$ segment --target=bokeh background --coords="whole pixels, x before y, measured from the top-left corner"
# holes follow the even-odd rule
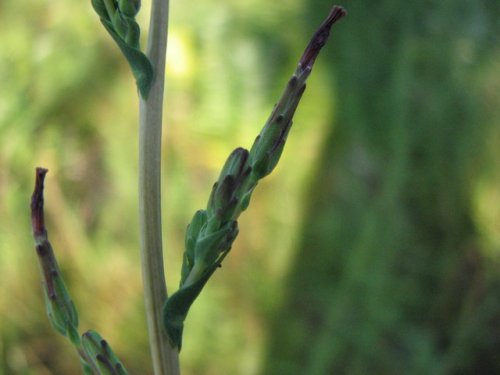
[[[310,79],[280,165],[256,190],[249,209],[240,219],[241,232],[229,257],[207,286],[188,317],[181,359],[184,375],[475,374],[500,374],[500,23],[500,4],[497,0],[377,1],[345,0],[350,15],[336,25]],[[46,375],[79,374],[78,359],[66,341],[52,330],[45,314],[29,219],[29,202],[36,166],[47,166],[46,211],[50,237],[81,317],[81,330],[95,328],[111,343],[132,374],[151,374],[141,288],[137,223],[137,102],[134,82],[122,56],[93,13],[89,1],[3,0],[0,4],[0,374]],[[186,1],[172,0],[163,143],[163,200],[166,272],[170,292],[179,282],[184,230],[194,211],[205,206],[211,186],[228,153],[237,146],[250,147],[285,84],[309,38],[333,4],[324,0],[258,0]],[[140,19],[145,30],[150,2],[144,1]]]

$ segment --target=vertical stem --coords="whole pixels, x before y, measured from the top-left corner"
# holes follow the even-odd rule
[[[141,256],[144,294],[150,345],[154,371],[154,375],[180,375],[178,351],[172,348],[163,328],[162,313],[162,308],[167,296],[163,264],[161,221],[161,140],[165,61],[167,38],[169,0],[153,0],[152,5],[148,41],[147,54],[154,68],[155,76],[147,101],[140,97],[139,162],[139,206],[141,245]]]

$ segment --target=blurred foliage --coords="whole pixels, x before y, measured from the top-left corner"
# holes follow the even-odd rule
[[[493,283],[500,245],[498,152],[499,148],[498,113],[500,59],[495,31],[499,13],[497,1],[427,3],[412,1],[403,5],[386,0],[373,9],[354,0],[344,4],[351,14],[336,27],[311,77],[279,167],[255,192],[250,207],[240,221],[241,232],[230,255],[194,306],[187,321],[181,360],[184,374],[257,374],[263,367],[266,374],[292,373],[306,366],[311,373],[361,373],[376,363],[378,371],[411,368],[417,373],[456,365],[459,357],[467,366],[490,356],[484,339],[494,339],[488,320],[498,308],[498,288]],[[137,225],[137,103],[135,83],[125,62],[86,1],[0,1],[0,295],[0,374],[78,374],[79,366],[71,347],[51,329],[44,308],[29,219],[29,203],[36,165],[50,168],[46,184],[46,209],[49,233],[63,273],[81,315],[81,329],[96,329],[107,339],[132,374],[151,374],[141,289]],[[309,37],[332,5],[318,0],[184,2],[172,1],[164,133],[164,224],[167,277],[170,292],[177,288],[185,227],[196,209],[203,207],[225,157],[237,146],[249,147],[269,114]],[[138,21],[145,30],[150,5],[145,1]]]
[[[286,282],[286,296],[267,333],[270,340],[263,374],[472,374],[500,374],[500,323],[499,222],[500,96],[499,3],[494,1],[417,1],[401,3],[386,0],[369,7],[360,1],[348,4],[349,17],[337,30],[332,68],[338,92],[336,124],[325,139],[313,182],[306,198],[309,202],[305,215],[302,237]],[[310,9],[326,6],[326,1],[319,0],[311,2]]]
[[[0,374],[78,374],[78,361],[70,346],[51,329],[44,308],[29,219],[29,200],[34,184],[34,168],[40,165],[49,169],[46,185],[46,211],[50,238],[81,317],[81,330],[95,328],[108,340],[132,374],[151,374],[142,299],[137,226],[137,103],[135,83],[123,58],[91,9],[90,2],[63,1],[6,0],[0,3],[0,213]],[[185,228],[195,210],[204,206],[226,156],[237,146],[250,147],[293,70],[309,36],[302,34],[299,1],[281,1],[266,5],[261,1],[243,2],[237,1],[188,3],[172,1],[168,56],[167,91],[164,139],[164,223],[167,275],[170,291],[175,290],[179,280]],[[285,272],[294,235],[289,231],[297,226],[300,209],[299,194],[309,173],[326,120],[330,88],[318,79],[312,79],[305,102],[296,117],[297,125],[288,149],[304,148],[297,154],[285,152],[280,168],[255,193],[252,205],[241,221],[241,233],[230,256],[192,309],[185,332],[185,344],[181,356],[184,374],[257,373],[262,349],[264,319],[272,310],[281,290],[280,276]],[[139,23],[147,24],[149,2],[144,2]]]

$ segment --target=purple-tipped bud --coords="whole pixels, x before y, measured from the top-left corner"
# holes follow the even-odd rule
[[[127,371],[118,358],[114,353],[109,345],[97,332],[90,330],[82,335],[82,345],[88,357],[93,363],[94,367],[99,370],[99,374],[106,375],[128,375]]]
[[[218,223],[215,227],[215,229],[221,224],[225,223],[233,218],[233,216],[237,209],[239,199],[238,197],[239,189],[246,180],[250,173],[251,169],[248,163],[248,158],[249,154],[248,150],[241,148],[236,148],[229,156],[220,174],[218,181],[214,184],[207,208],[208,213],[210,217],[216,216]]]
[[[325,21],[322,23],[313,36],[309,44],[305,50],[299,62],[299,66],[303,71],[307,70],[311,70],[318,55],[320,51],[327,41],[330,33],[330,30],[334,23],[343,17],[347,15],[347,13],[345,9],[339,6],[334,6]]]
[[[44,179],[47,173],[47,169],[37,167],[35,187],[31,201],[31,210],[32,228],[35,241],[35,245],[42,274],[46,309],[50,320],[55,329],[71,339],[78,326],[78,315],[68,291],[60,274],[59,268],[51,245],[48,239],[44,221],[43,198]]]
[[[35,237],[35,239],[40,236],[46,236],[46,232],[44,220],[43,208],[44,200],[43,196],[44,182],[45,177],[48,171],[47,169],[38,167],[36,170],[36,175],[35,188],[32,196],[31,203],[31,216],[33,233]]]
[[[249,153],[246,149],[239,147],[234,150],[229,156],[224,165],[221,171],[219,179],[219,184],[226,177],[224,176],[231,175],[237,177],[243,174],[244,170],[247,165],[247,161]]]

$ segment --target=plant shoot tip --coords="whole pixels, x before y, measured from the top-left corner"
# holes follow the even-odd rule
[[[326,43],[330,34],[330,30],[334,23],[343,17],[347,15],[347,11],[342,6],[334,6],[325,20],[315,32],[303,54],[299,62],[299,69],[303,72],[310,72],[319,53],[322,48]]]

